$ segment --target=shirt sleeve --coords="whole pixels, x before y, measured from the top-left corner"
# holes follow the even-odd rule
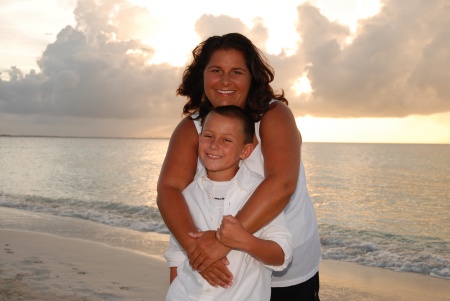
[[[180,266],[187,257],[186,254],[181,247],[176,239],[173,235],[170,235],[170,239],[168,249],[164,254],[164,256],[167,262],[168,267],[176,267]]]
[[[288,229],[287,224],[285,217],[284,212],[281,212],[274,220],[262,229],[259,238],[267,240],[271,240],[278,244],[283,250],[285,259],[282,265],[276,266],[268,265],[264,265],[267,267],[275,271],[281,271],[285,269],[291,261],[293,254],[293,250],[292,235]]]

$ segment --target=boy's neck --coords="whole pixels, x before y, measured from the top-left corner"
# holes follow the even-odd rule
[[[220,182],[224,182],[229,181],[233,179],[237,173],[239,169],[239,166],[237,166],[235,172],[230,174],[229,172],[221,172],[223,171],[215,172],[211,172],[207,170],[207,178],[211,180],[212,181]]]

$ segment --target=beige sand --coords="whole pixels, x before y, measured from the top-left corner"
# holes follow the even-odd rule
[[[162,258],[147,255],[133,251],[111,247],[107,245],[83,240],[64,238],[46,234],[32,232],[12,230],[0,230],[1,253],[0,260],[0,300],[67,300],[66,296],[77,297],[70,300],[163,300],[168,286],[168,271]]]
[[[163,300],[168,286],[168,272],[162,254],[167,245],[168,236],[116,228],[76,219],[58,217],[0,207],[0,301],[31,300],[39,300],[54,301],[58,300],[79,301],[113,300],[134,301]],[[320,268],[321,289],[320,294],[322,301],[395,301],[450,301],[450,281],[417,274],[396,272],[378,268],[366,267],[344,262],[324,260]]]

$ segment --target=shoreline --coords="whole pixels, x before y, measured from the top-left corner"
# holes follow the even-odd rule
[[[149,234],[101,225],[88,221],[59,217],[7,208],[0,207],[0,296],[0,300],[15,300],[14,296],[30,296],[22,300],[46,300],[51,301],[68,300],[72,301],[121,300],[163,300],[169,284],[169,272],[162,255],[167,245],[168,235]],[[383,301],[396,300],[419,300],[450,301],[450,281],[420,274],[397,272],[380,268],[362,266],[351,263],[329,260],[323,260],[320,267],[320,297],[322,301],[355,300]]]

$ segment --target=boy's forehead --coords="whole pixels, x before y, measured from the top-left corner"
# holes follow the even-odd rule
[[[241,124],[242,122],[237,118],[230,116],[226,116],[211,112],[206,117],[204,124],[206,124],[208,121],[213,120],[222,119],[220,123],[221,124],[225,123],[232,124]]]
[[[219,122],[220,125],[235,125],[238,127],[234,129],[236,129],[238,133],[244,132],[243,131],[243,123],[239,118],[228,116],[221,115],[213,112],[210,112],[206,117],[203,125],[203,129],[207,130],[214,126],[209,122],[212,120]]]

